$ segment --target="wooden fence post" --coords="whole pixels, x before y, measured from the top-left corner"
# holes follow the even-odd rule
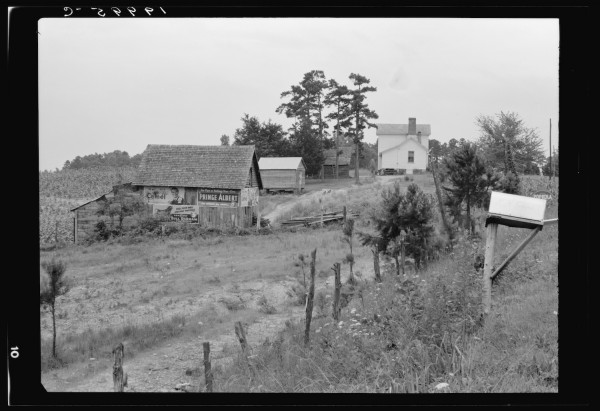
[[[402,274],[405,275],[405,237],[406,235],[403,229],[401,232],[400,239],[401,237],[401,266]]]
[[[242,350],[242,354],[245,361],[250,371],[251,371],[254,377],[255,374],[254,368],[251,365],[248,357],[249,345],[248,347],[246,336],[242,323],[239,321],[235,323],[235,332],[238,339],[240,343]]]
[[[242,351],[246,356],[248,348],[245,332],[242,323],[238,320],[235,324],[235,332],[238,339],[240,343],[242,350]]]
[[[334,292],[333,307],[333,317],[336,322],[339,321],[340,313],[341,309],[340,304],[340,297],[342,284],[341,283],[341,267],[340,263],[334,263],[332,269],[335,274]]]
[[[310,326],[312,318],[313,302],[315,286],[315,271],[316,253],[317,249],[316,248],[311,252],[310,275],[310,283],[307,297],[306,306],[305,332],[304,343],[307,348],[310,342]]]
[[[113,372],[113,376],[114,392],[123,392],[124,388],[127,384],[127,374],[124,375],[123,368],[122,368],[124,356],[124,347],[122,343],[119,343],[112,351],[114,358]]]
[[[379,251],[377,246],[374,246],[372,249],[374,265],[374,269],[375,279],[378,283],[382,281],[381,277],[379,259]]]
[[[258,233],[260,231],[261,223],[261,219],[260,206],[258,200],[257,201],[257,226],[256,228]]]
[[[484,315],[488,315],[491,309],[491,302],[492,280],[491,276],[494,256],[494,250],[497,233],[497,229],[498,225],[494,223],[490,223],[487,227],[486,236],[486,244],[483,277],[483,301]]]
[[[203,342],[204,364],[204,368],[205,380],[206,392],[213,392],[213,381],[211,369],[210,350],[210,342]]]

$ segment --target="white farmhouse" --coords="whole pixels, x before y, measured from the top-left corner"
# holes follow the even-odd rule
[[[416,124],[416,118],[409,118],[409,124],[377,124],[378,148],[378,170],[387,169],[395,169],[393,170],[405,169],[407,174],[413,174],[413,170],[425,170],[428,163],[428,158],[429,140],[431,132],[431,128],[429,124]]]

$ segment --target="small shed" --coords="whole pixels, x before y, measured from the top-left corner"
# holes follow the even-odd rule
[[[105,202],[113,198],[117,192],[121,192],[123,196],[140,196],[139,192],[137,188],[132,186],[131,182],[115,185],[112,190],[86,202],[70,210],[74,215],[73,229],[74,235],[74,242],[77,243],[93,234],[96,225],[100,220],[98,213],[103,206]],[[132,216],[128,216],[123,219],[123,227],[129,227],[137,223],[137,219]],[[143,211],[146,215],[151,213],[151,207]]]
[[[336,178],[336,150],[337,152],[337,165],[339,178],[350,178],[349,171],[353,153],[354,153],[354,147],[350,146],[344,146],[337,149],[329,149],[324,151],[325,160],[322,166],[321,174],[322,178]]]
[[[305,187],[305,181],[306,165],[301,157],[261,157],[258,163],[263,182],[263,186],[267,193],[270,191],[293,191],[299,195]]]

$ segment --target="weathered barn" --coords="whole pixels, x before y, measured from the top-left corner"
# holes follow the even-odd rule
[[[263,187],[254,146],[206,146],[184,145],[148,145],[144,153],[136,176],[130,184],[119,186],[122,194],[140,197],[147,204],[144,212],[172,222],[199,224],[209,227],[222,228],[235,226],[239,228],[253,226],[253,217],[258,211],[259,190]],[[116,194],[114,190],[73,209],[75,213],[75,233],[76,242],[93,233],[94,226],[98,219],[97,213],[105,201]],[[132,217],[123,221],[124,226],[134,224],[136,218]]]
[[[338,147],[337,165],[339,178],[350,178],[349,172],[353,154],[354,152],[354,147],[349,146]],[[321,174],[322,178],[336,178],[336,149],[324,150],[325,160],[322,167]]]
[[[291,190],[299,194],[304,189],[305,181],[306,165],[301,157],[261,157],[258,163],[263,183],[263,186],[267,193],[270,191],[287,191]]]

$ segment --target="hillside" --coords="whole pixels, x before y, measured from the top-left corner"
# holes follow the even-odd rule
[[[42,251],[42,260],[57,257],[66,261],[73,289],[58,302],[59,363],[49,358],[51,324],[47,313],[42,315],[42,381],[48,391],[108,391],[112,390],[111,348],[120,341],[126,345],[125,371],[129,374],[128,392],[176,391],[176,386],[203,391],[202,341],[211,342],[216,392],[438,392],[437,384],[448,383],[443,392],[558,392],[558,294],[557,290],[558,226],[546,227],[494,283],[492,315],[483,323],[479,321],[482,279],[473,267],[473,259],[484,250],[485,239],[461,237],[452,252],[442,254],[424,270],[396,277],[392,262],[382,259],[383,284],[374,283],[372,251],[356,243],[354,272],[358,282],[338,324],[331,320],[331,297],[333,293],[333,262],[341,262],[348,252],[338,225],[241,235],[189,237],[184,233],[153,239],[111,241],[90,246],[72,245],[51,252]],[[360,185],[336,188],[334,181],[316,182],[308,196],[265,196],[264,210],[284,207],[296,215],[310,214],[322,207],[348,206],[362,212],[356,223],[357,230],[369,230],[367,211],[378,203],[385,178]],[[310,352],[302,346],[304,306],[297,301],[302,294],[303,270],[297,255],[305,255],[317,248],[315,303]],[[496,261],[501,261],[529,233],[523,229],[499,228]],[[251,347],[253,372],[241,361],[233,323],[243,321]],[[526,179],[524,185],[528,191],[547,186],[547,180]],[[430,175],[414,176],[431,193]],[[554,200],[548,208],[546,218],[557,217],[557,204]],[[348,278],[349,266],[342,264],[342,281]],[[399,180],[404,188],[411,181]],[[325,183],[332,191],[323,193]]]

